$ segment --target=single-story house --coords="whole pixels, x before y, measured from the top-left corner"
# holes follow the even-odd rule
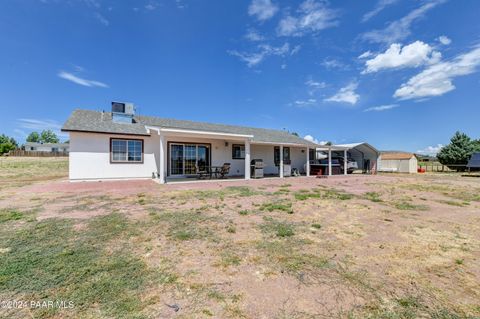
[[[413,153],[393,151],[385,151],[380,153],[380,158],[379,171],[388,172],[411,173],[417,173],[418,163],[417,157]]]
[[[70,134],[69,169],[69,180],[128,179],[155,178],[162,183],[193,177],[198,177],[198,173],[222,169],[226,163],[230,169],[224,172],[227,176],[248,179],[252,177],[271,176],[281,177],[300,174],[309,175],[309,156],[315,156],[315,149],[318,145],[285,131],[180,120],[136,115],[132,104],[122,103],[112,103],[112,113],[78,109],[73,112],[61,130]],[[252,164],[263,167],[258,171],[252,168]]]
[[[33,151],[42,152],[59,153],[57,152],[63,153],[67,153],[69,150],[69,144],[67,143],[53,143],[31,142],[25,142],[24,147],[25,151]]]

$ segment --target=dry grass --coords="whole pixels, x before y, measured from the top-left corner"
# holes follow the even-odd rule
[[[47,187],[51,180],[66,177],[66,163],[56,159],[7,159],[0,174],[0,299],[56,300],[63,299],[72,300],[76,306],[71,309],[0,309],[0,316],[12,318],[36,317],[49,318],[295,318],[478,318],[480,314],[480,213],[479,182],[445,175],[373,177],[367,180],[352,177],[345,182],[290,178],[287,184],[271,184],[267,180],[258,186],[226,186],[215,189],[179,190],[174,187],[151,184],[141,189],[122,190],[112,187],[112,191],[28,192],[28,185],[42,183]]]

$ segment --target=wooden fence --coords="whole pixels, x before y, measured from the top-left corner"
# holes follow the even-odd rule
[[[466,165],[450,165],[449,164],[450,168],[445,165],[443,165],[438,162],[419,162],[418,165],[423,168],[424,168],[426,172],[456,172],[457,170],[451,168],[456,168],[458,167],[460,171],[465,170],[466,170]]]
[[[64,157],[68,156],[68,152],[51,152],[33,151],[17,150],[13,150],[8,153],[7,156],[20,157]]]

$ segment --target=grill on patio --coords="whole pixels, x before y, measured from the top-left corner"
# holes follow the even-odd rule
[[[263,160],[261,159],[255,159],[251,160],[251,178],[263,178],[264,176],[264,167]]]

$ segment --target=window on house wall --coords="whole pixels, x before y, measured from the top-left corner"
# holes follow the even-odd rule
[[[290,148],[288,147],[283,147],[283,160],[284,164],[291,164],[290,155]],[[274,148],[274,161],[276,166],[279,166],[280,162],[280,147],[276,146]]]
[[[232,144],[232,159],[245,159],[245,146],[240,144]]]
[[[111,139],[111,162],[124,162],[141,163],[143,160],[143,140],[138,140],[116,139]]]

